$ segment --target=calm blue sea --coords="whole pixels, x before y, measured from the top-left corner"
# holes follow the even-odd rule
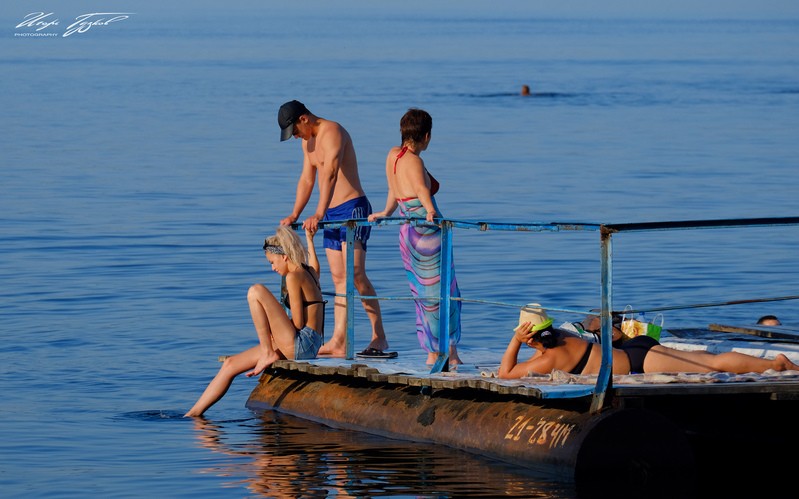
[[[5,2],[0,9],[0,372],[0,492],[5,497],[458,497],[462,496],[575,498],[574,488],[504,464],[449,449],[342,431],[277,414],[255,415],[243,406],[256,381],[241,378],[202,423],[181,418],[218,368],[217,355],[238,352],[256,341],[244,296],[250,283],[280,284],[263,260],[262,240],[292,208],[301,155],[299,142],[279,143],[276,113],[280,104],[296,97],[318,115],[341,122],[354,138],[363,184],[376,209],[385,201],[384,157],[399,140],[398,120],[410,106],[425,108],[434,117],[433,142],[423,158],[443,186],[437,200],[448,219],[502,222],[635,222],[799,215],[799,18],[779,16],[757,20],[542,15],[519,4],[502,14],[490,3],[442,3],[422,12],[355,1],[281,6],[259,2],[124,2],[128,17],[64,36],[79,15],[106,11],[97,2]],[[624,234],[614,238],[614,300],[641,308],[796,295],[799,284],[796,227]],[[455,267],[464,297],[511,304],[537,301],[554,307],[587,309],[599,305],[599,242],[597,233],[484,233],[455,231]],[[493,350],[499,362],[516,309],[468,303],[464,308],[461,356],[467,364]],[[666,326],[706,326],[709,322],[750,323],[767,312],[797,325],[796,301],[666,311]],[[409,295],[396,244],[396,226],[374,229],[366,269],[381,296]],[[391,346],[405,356],[418,351],[410,302],[394,301],[382,306]],[[18,26],[32,12],[51,13],[52,25]],[[356,348],[368,342],[367,321],[358,308]],[[532,97],[518,96],[522,84],[532,86]]]

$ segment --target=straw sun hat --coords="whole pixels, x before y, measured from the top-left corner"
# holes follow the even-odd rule
[[[553,321],[547,314],[545,310],[541,308],[541,305],[537,303],[530,303],[521,308],[519,322],[515,329],[518,329],[522,323],[527,322],[531,323],[531,330],[535,332],[546,328],[552,325]]]

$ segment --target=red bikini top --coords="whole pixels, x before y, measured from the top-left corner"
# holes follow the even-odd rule
[[[431,195],[435,195],[438,191],[440,187],[439,183],[429,172],[425,167],[424,169],[425,173],[426,173],[430,180],[430,191]],[[394,174],[396,174],[396,169],[398,160],[408,151],[408,146],[403,146],[397,156],[395,160],[394,167]]]

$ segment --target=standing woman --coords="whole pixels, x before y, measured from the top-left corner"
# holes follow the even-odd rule
[[[287,226],[279,226],[275,235],[266,239],[263,246],[265,255],[273,270],[285,278],[286,294],[282,305],[263,284],[254,284],[249,289],[247,297],[252,318],[260,344],[228,358],[195,404],[184,416],[199,416],[224,396],[236,376],[246,371],[248,377],[256,376],[279,359],[315,359],[323,341],[324,303],[319,282],[319,265],[312,239],[315,231],[306,230],[309,266],[306,262],[306,252],[297,234]],[[290,317],[284,309],[283,305],[290,309]]]
[[[400,128],[402,145],[389,150],[386,162],[386,172],[388,191],[385,209],[369,216],[368,221],[391,216],[398,206],[403,217],[424,219],[432,224],[435,218],[441,216],[434,197],[440,185],[427,170],[420,155],[428,146],[431,140],[432,118],[425,110],[410,108],[400,120]],[[428,352],[427,364],[433,364],[437,358],[439,325],[441,264],[441,229],[434,225],[416,227],[410,224],[403,224],[400,229],[400,250],[416,307],[418,340],[423,349]],[[450,340],[449,365],[454,366],[461,364],[457,351],[457,344],[460,340],[461,332],[460,316],[461,301],[451,301],[449,327]],[[461,297],[453,269],[450,297]]]

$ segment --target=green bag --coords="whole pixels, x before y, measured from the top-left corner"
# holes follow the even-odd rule
[[[631,313],[628,315],[627,311],[632,311],[632,306],[628,304],[625,308],[625,313],[622,317],[621,330],[628,340],[629,339],[643,335],[649,336],[659,341],[664,322],[663,314],[659,313],[648,323],[642,315],[637,318],[633,318]],[[659,319],[659,324],[656,323]]]

